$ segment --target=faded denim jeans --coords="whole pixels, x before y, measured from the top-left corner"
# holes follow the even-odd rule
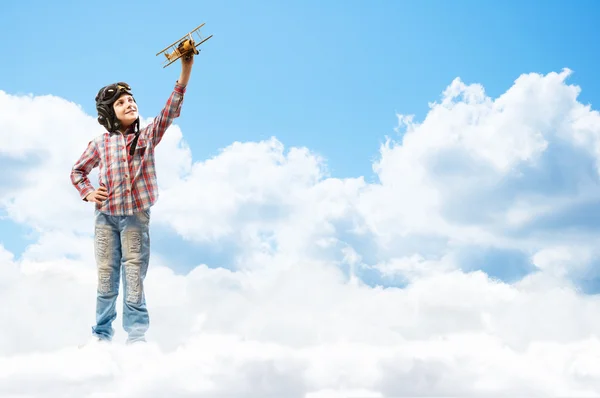
[[[138,341],[145,341],[145,334],[149,326],[149,317],[146,305],[144,287],[144,280],[148,269],[150,246],[149,230],[150,210],[142,211],[130,216],[111,216],[96,210],[95,215],[95,253],[98,279],[97,286],[96,317],[96,324],[92,329],[93,334],[103,340],[111,341],[114,334],[112,324],[116,317],[116,304],[121,279],[123,283],[123,328],[128,334],[127,344]]]

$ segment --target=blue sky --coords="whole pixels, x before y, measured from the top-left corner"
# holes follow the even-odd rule
[[[275,136],[287,146],[305,146],[325,157],[332,177],[365,177],[368,182],[375,179],[371,166],[386,136],[395,136],[396,113],[415,114],[418,121],[428,112],[428,102],[437,101],[445,87],[457,76],[467,83],[481,83],[492,98],[504,92],[520,74],[531,72],[546,73],[567,67],[575,71],[569,81],[584,88],[578,100],[595,105],[599,102],[597,27],[600,6],[595,2],[547,2],[412,1],[254,1],[181,1],[171,5],[155,1],[89,2],[46,2],[26,1],[3,4],[0,18],[2,66],[0,89],[12,94],[56,95],[81,105],[88,114],[95,114],[93,99],[100,86],[119,80],[131,83],[143,117],[152,116],[161,108],[180,70],[177,63],[164,70],[156,52],[204,21],[203,35],[213,34],[197,58],[179,124],[196,160],[206,160],[234,141],[256,141]],[[6,220],[0,228],[0,241],[17,252],[23,248],[23,227]]]
[[[203,35],[213,34],[197,61],[180,124],[196,158],[204,159],[235,140],[245,141],[277,136],[286,146],[307,146],[326,157],[334,177],[359,176],[372,177],[371,163],[386,135],[395,135],[396,112],[424,117],[428,103],[438,99],[442,90],[458,75],[467,83],[481,83],[492,97],[504,91],[521,73],[558,71],[565,66],[575,71],[571,81],[584,87],[581,101],[598,104],[597,54],[600,46],[594,39],[599,31],[594,27],[600,7],[596,2],[482,2],[467,0],[456,2],[432,1],[252,1],[182,1],[172,6],[152,1],[90,2],[47,2],[26,0],[4,4],[0,16],[0,32],[6,39],[0,45],[3,58],[0,88],[10,93],[55,94],[82,105],[89,114],[94,112],[93,98],[99,87],[114,80],[127,80],[134,88],[143,115],[156,113],[178,74],[178,64],[163,70],[156,52],[204,21]]]

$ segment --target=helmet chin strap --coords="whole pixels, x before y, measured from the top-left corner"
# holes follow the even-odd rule
[[[137,144],[140,133],[139,128],[139,116],[134,123],[134,129],[135,135],[130,148],[129,153],[132,157],[134,153],[137,145]]]

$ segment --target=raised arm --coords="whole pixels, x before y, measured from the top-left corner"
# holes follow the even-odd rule
[[[175,118],[179,117],[184,96],[191,74],[194,58],[193,56],[181,58],[181,72],[174,89],[165,106],[157,117],[152,122],[148,127],[148,139],[152,140],[155,146],[161,141],[164,134]]]

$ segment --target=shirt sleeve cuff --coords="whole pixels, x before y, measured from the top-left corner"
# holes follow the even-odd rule
[[[186,90],[186,86],[179,84],[178,80],[177,82],[176,80],[174,91],[180,94],[185,94]]]
[[[88,186],[81,189],[79,189],[79,191],[81,199],[85,201],[85,199],[91,192],[95,192],[94,191],[93,187],[90,187]]]

